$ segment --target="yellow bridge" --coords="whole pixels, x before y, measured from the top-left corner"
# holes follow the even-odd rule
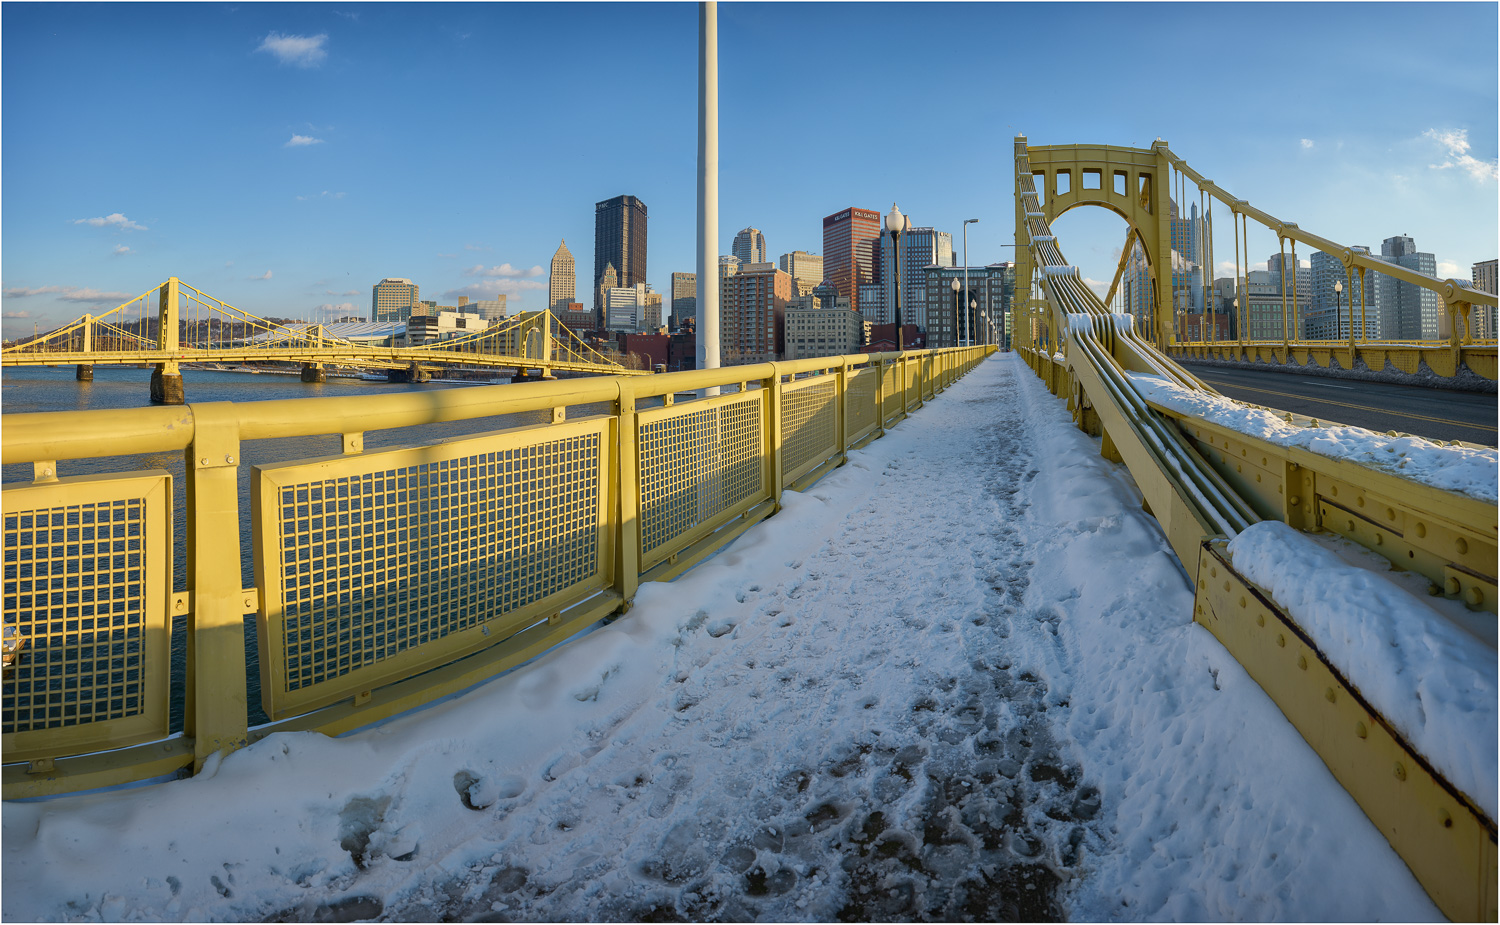
[[[180,365],[273,362],[300,364],[304,381],[324,381],[326,364],[398,371],[402,378],[423,382],[436,367],[512,368],[522,377],[531,369],[546,378],[558,371],[594,374],[638,374],[599,352],[552,318],[550,311],[521,314],[508,321],[465,335],[418,346],[370,345],[330,335],[322,325],[290,326],[269,321],[216,299],[174,278],[99,316],[87,315],[38,337],[12,344],[0,349],[0,366],[77,365],[80,378],[90,378],[93,365],[153,365],[152,401],[163,404],[181,404],[185,400]]]
[[[599,376],[435,392],[7,416],[1,458],[32,473],[3,489],[5,563],[4,796],[14,798],[94,788],[200,769],[211,756],[283,730],[349,731],[471,686],[630,606],[641,582],[675,577],[778,509],[782,491],[807,487],[974,368],[994,347],[817,358],[643,377]],[[1018,272],[1013,327],[1017,351],[1133,478],[1198,590],[1193,617],[1215,634],[1277,703],[1394,846],[1442,909],[1456,919],[1496,919],[1496,823],[1415,748],[1328,660],[1296,619],[1238,569],[1226,542],[1264,520],[1352,539],[1478,612],[1496,613],[1496,506],[1348,459],[1323,456],[1146,398],[1141,377],[1209,397],[1216,395],[1170,357],[1207,349],[1240,356],[1305,348],[1297,342],[1177,344],[1167,297],[1140,332],[1138,319],[1111,314],[1065,259],[1049,223],[1074,204],[1100,204],[1121,214],[1147,246],[1161,294],[1172,291],[1168,189],[1181,163],[1162,142],[1150,149],[1031,146],[1015,140]],[[444,362],[621,372],[578,351],[530,358],[524,348],[406,353],[319,341],[314,333],[287,347],[223,346],[220,333],[177,343],[179,282],[160,287],[154,341],[106,316],[81,321],[41,344],[6,351],[7,363],[151,362],[167,377],[176,363],[210,355],[315,363],[356,356],[375,366]],[[1494,348],[1465,336],[1421,347],[1423,362],[1493,375]],[[475,421],[479,434],[379,449],[365,437],[447,421]],[[296,460],[255,459],[260,440],[328,436],[337,452]],[[1453,319],[1497,300],[1459,284],[1412,275],[1416,284],[1442,292]],[[1373,361],[1375,345],[1345,342],[1312,349]],[[1327,250],[1338,246],[1279,222],[1284,237]],[[258,678],[245,668],[247,622],[256,634]],[[130,350],[96,351],[99,336],[135,343]],[[253,681],[268,723],[251,728]],[[171,674],[174,639],[185,652],[185,673]],[[190,302],[219,313],[223,305],[191,289]],[[1264,219],[1213,187],[1235,214]],[[1058,193],[1057,176],[1080,177],[1076,192]],[[526,412],[536,423],[485,422]],[[183,710],[180,732],[171,722],[174,693]],[[151,467],[179,458],[178,472]]]

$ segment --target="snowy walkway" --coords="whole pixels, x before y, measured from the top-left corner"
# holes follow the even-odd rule
[[[231,756],[211,775],[136,791],[4,807],[4,919],[167,919],[830,920],[941,919],[1412,920],[1441,918],[1399,860],[1280,714],[1207,632],[1190,623],[1190,587],[1122,470],[1107,464],[1015,355],[998,355],[804,494],[788,494],[785,510],[676,583],[643,586],[632,614],[498,681],[430,709],[339,741],[304,733],[274,736]]]

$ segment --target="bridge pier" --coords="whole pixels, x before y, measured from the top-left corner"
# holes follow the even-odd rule
[[[421,367],[419,363],[413,362],[405,369],[394,369],[388,370],[388,381],[395,383],[422,383],[430,381],[431,377],[430,373]]]
[[[511,379],[511,383],[550,381],[556,379],[556,376],[551,374],[546,369],[540,369],[536,370],[536,375],[529,375],[525,369],[517,369],[516,373]]]
[[[180,405],[185,403],[185,390],[178,365],[174,362],[155,364],[150,383],[150,399],[153,404]]]
[[[79,382],[92,382],[94,379],[94,369],[92,364],[77,364],[75,372],[75,380]]]
[[[326,382],[326,371],[322,364],[316,363],[306,363],[302,365],[300,377],[302,382],[307,383],[322,383]]]

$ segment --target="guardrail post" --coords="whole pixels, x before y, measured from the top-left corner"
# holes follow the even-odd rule
[[[776,512],[780,510],[784,475],[783,452],[782,390],[780,364],[772,363],[773,374],[762,381],[762,386],[767,392],[766,412],[767,468],[770,480],[770,495]]]
[[[832,371],[836,377],[836,399],[835,403],[838,465],[842,466],[847,462],[848,438],[848,356],[840,356],[838,366]]]
[[[885,406],[885,386],[889,372],[887,364],[884,359],[882,354],[873,354],[874,360],[872,366],[876,371],[875,388],[875,401],[877,420],[876,437],[883,436],[885,432],[886,413]]]
[[[639,584],[640,523],[639,518],[639,434],[634,387],[629,377],[620,376],[615,378],[620,390],[616,406],[616,458],[614,466],[617,522],[615,526],[616,547],[614,557],[614,586],[624,602],[621,613],[629,611]]]
[[[230,402],[199,405],[193,408],[194,439],[185,452],[186,487],[188,620],[184,730],[194,741],[194,772],[200,770],[211,755],[240,748],[247,742],[247,698],[244,615],[257,607],[243,593],[239,531],[231,526],[239,522],[237,477],[240,451],[239,422]]]

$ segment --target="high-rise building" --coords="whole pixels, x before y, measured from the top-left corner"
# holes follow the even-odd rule
[[[791,277],[770,262],[753,264],[721,264],[721,318],[720,322],[721,362],[726,366],[779,360],[783,349],[785,316],[785,308],[792,291]]]
[[[603,272],[598,279],[595,289],[595,304],[600,307],[596,310],[597,325],[602,329],[609,329],[605,293],[609,290],[621,287],[619,276],[612,263],[607,263]]]
[[[864,313],[860,300],[867,295],[859,289],[863,284],[876,286],[880,283],[879,252],[879,239],[881,235],[881,214],[877,211],[849,207],[823,218],[823,255],[825,276],[837,289],[840,295],[849,296],[853,310]]]
[[[502,293],[497,295],[492,299],[478,300],[465,304],[461,303],[459,307],[461,311],[479,315],[479,317],[487,322],[503,321],[507,316],[507,304],[508,296]]]
[[[606,267],[612,265],[617,273],[617,284],[612,288],[631,287],[647,281],[647,207],[636,196],[622,195],[596,203],[595,228],[595,248],[593,278],[596,296],[596,311],[602,307],[600,293]]]
[[[372,287],[372,304],[371,321],[377,322],[404,321],[411,316],[413,307],[419,304],[419,286],[410,279],[402,278],[385,278]]]
[[[642,309],[642,315],[639,326],[643,332],[657,332],[662,326],[662,311],[663,299],[661,294],[651,291],[647,286]]]
[[[696,273],[674,272],[671,276],[671,326],[679,329],[688,318],[697,318]]]
[[[576,301],[577,289],[575,259],[562,239],[559,247],[551,259],[549,281],[549,307],[556,315],[566,311],[569,304]]]
[[[930,265],[923,268],[918,278],[922,280],[928,325],[925,331],[925,347],[932,348],[957,346],[965,331],[965,312],[969,313],[967,334],[977,343],[984,342],[991,321],[998,343],[1007,336],[1015,285],[1015,265],[1009,261],[967,268],[968,294],[964,294],[965,267]],[[952,283],[959,282],[959,289],[955,293]],[[903,325],[908,323],[903,306]]]
[[[819,255],[811,254],[804,251],[797,250],[780,256],[778,263],[779,268],[791,276],[795,293],[799,297],[807,295],[825,279],[823,258]]]
[[[857,353],[864,342],[865,330],[869,323],[860,314],[849,309],[849,299],[837,295],[836,290],[831,285],[815,287],[809,294],[791,299],[785,310],[784,344],[785,360],[825,356],[835,356]]]
[[[738,232],[733,241],[731,253],[745,263],[750,264],[765,262],[766,258],[766,246],[764,236],[757,228],[747,227]]]
[[[637,333],[642,329],[646,314],[648,287],[643,283],[638,283],[633,286],[625,287],[612,287],[604,290],[602,294],[605,307],[605,328],[611,332]]]
[[[1374,305],[1379,317],[1373,336],[1385,339],[1435,339],[1442,335],[1446,312],[1442,296],[1432,290],[1382,274],[1372,273],[1375,278],[1371,287]],[[1406,236],[1393,236],[1382,241],[1381,260],[1430,276],[1436,276],[1436,260],[1432,253],[1418,252],[1414,240]],[[1370,306],[1367,302],[1365,309],[1368,317]]]
[[[1497,312],[1494,307],[1474,304],[1471,309],[1470,320],[1470,336],[1476,338],[1491,339],[1497,337]],[[1497,259],[1492,259],[1472,264],[1472,286],[1477,290],[1493,294],[1497,294]]]
[[[909,228],[900,238],[902,252],[901,277],[903,290],[901,304],[903,323],[913,323],[923,330],[927,328],[926,291],[924,269],[930,265],[949,266],[954,265],[954,253],[951,234],[928,227]],[[861,310],[867,319],[876,323],[891,323],[894,319],[895,270],[890,235],[881,235],[881,298],[878,306],[866,306]]]

